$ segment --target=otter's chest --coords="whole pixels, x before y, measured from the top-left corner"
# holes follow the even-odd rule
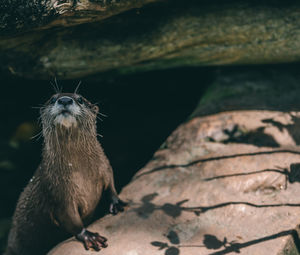
[[[95,175],[88,175],[88,173],[78,172],[73,172],[71,175],[72,194],[71,195],[75,203],[81,211],[82,217],[89,216],[93,212],[97,205],[101,197],[103,186],[101,176]]]

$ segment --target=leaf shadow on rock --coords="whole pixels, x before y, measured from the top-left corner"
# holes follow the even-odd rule
[[[290,124],[282,124],[282,123],[271,118],[262,120],[263,123],[269,124],[277,128],[278,128],[278,130],[282,132],[284,129],[288,131],[289,135],[292,137],[296,144],[296,145],[300,145],[300,134],[299,130],[300,122],[300,118],[291,114],[290,115],[292,123]]]
[[[251,144],[256,146],[257,147],[267,147],[276,148],[280,147],[280,145],[275,139],[273,136],[264,132],[266,127],[262,126],[248,132],[244,132],[240,131],[242,130],[238,125],[234,125],[229,129],[223,129],[218,131],[215,135],[211,137],[207,137],[208,140],[212,142],[220,142],[225,144],[230,143]]]
[[[300,253],[300,241],[298,233],[295,229],[289,229],[291,230],[282,231],[278,233],[262,237],[263,238],[254,239],[246,242],[240,243],[235,241],[228,242],[226,237],[224,237],[223,241],[218,239],[215,235],[207,234],[204,235],[203,244],[197,245],[185,245],[180,243],[180,239],[176,231],[171,230],[166,236],[169,240],[168,242],[156,241],[151,242],[151,245],[159,248],[159,250],[165,250],[165,255],[180,255],[180,249],[185,248],[197,248],[204,247],[209,250],[218,250],[223,247],[223,250],[213,252],[208,255],[222,255],[230,253],[240,253],[241,249],[267,241],[286,236],[291,236],[298,253]],[[176,236],[176,242],[174,242],[170,236]]]
[[[180,241],[180,239],[176,231],[173,230],[169,231],[167,235],[164,236],[168,239],[168,242],[155,241],[151,242],[151,245],[159,248],[159,250],[164,250],[165,248],[165,255],[179,255],[180,253],[180,248],[187,247],[204,247],[204,245],[182,245]]]
[[[174,204],[168,203],[166,203],[161,206],[159,206],[152,202],[153,199],[158,196],[158,193],[153,193],[151,194],[145,195],[141,200],[142,204],[138,205],[140,206],[134,209],[134,210],[137,214],[140,217],[146,219],[155,211],[158,210],[162,210],[165,214],[174,218],[175,218],[179,217],[182,213],[183,208],[180,206],[184,203],[188,201],[188,199],[183,200],[178,202]]]
[[[203,243],[206,248],[208,249],[212,249],[216,250],[219,249],[227,244],[227,238],[225,237],[223,241],[219,240],[216,236],[208,234],[205,234],[204,237]]]

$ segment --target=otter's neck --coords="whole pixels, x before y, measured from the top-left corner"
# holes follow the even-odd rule
[[[101,153],[101,148],[99,143],[96,137],[96,130],[88,130],[83,131],[76,129],[57,128],[50,134],[48,133],[45,137],[42,162],[47,165],[46,169],[52,169],[52,171],[65,171],[65,172],[77,170],[84,170],[97,162],[97,158],[99,157],[99,153]]]

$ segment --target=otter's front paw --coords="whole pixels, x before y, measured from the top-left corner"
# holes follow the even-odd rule
[[[111,202],[109,212],[114,215],[115,215],[120,212],[123,212],[124,211],[124,207],[128,204],[124,202],[118,198],[116,199],[112,199],[112,204]]]
[[[100,251],[101,248],[106,248],[107,246],[107,238],[104,237],[99,235],[98,233],[94,233],[89,231],[85,229],[83,229],[81,233],[77,235],[76,234],[76,238],[83,243],[86,250],[89,250],[89,248],[92,248],[97,251]]]

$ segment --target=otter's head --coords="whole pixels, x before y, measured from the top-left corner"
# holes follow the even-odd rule
[[[41,118],[44,131],[58,128],[67,129],[78,129],[82,128],[87,129],[95,129],[96,122],[96,118],[98,113],[98,107],[90,102],[79,94],[65,93],[60,93],[54,95],[47,101],[45,105],[41,110]]]

